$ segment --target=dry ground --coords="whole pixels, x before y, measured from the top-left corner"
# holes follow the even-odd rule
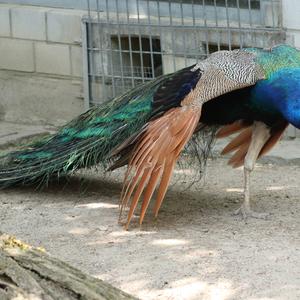
[[[157,220],[152,219],[152,214],[148,214],[144,224],[141,228],[133,223],[128,233],[117,223],[118,211],[118,200],[121,187],[121,179],[120,174],[104,178],[94,173],[85,174],[89,179],[89,185],[84,192],[77,178],[72,179],[68,185],[56,184],[42,191],[37,192],[30,188],[13,189],[0,192],[0,230],[11,234],[35,246],[42,246],[53,255],[142,299],[284,299],[300,299],[300,167],[295,163],[281,163],[258,165],[252,179],[252,196],[254,208],[258,211],[272,213],[267,221],[251,219],[246,222],[239,217],[234,217],[230,214],[240,205],[243,174],[241,169],[232,170],[223,159],[209,161],[205,186],[201,188],[195,186],[185,191],[179,181],[169,190]]]

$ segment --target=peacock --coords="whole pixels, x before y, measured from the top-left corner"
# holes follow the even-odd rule
[[[161,76],[148,83],[141,85],[114,99],[91,109],[74,119],[52,136],[34,143],[23,149],[3,155],[0,159],[0,187],[4,188],[12,186],[44,183],[53,178],[63,177],[81,168],[87,168],[101,163],[111,170],[127,165],[120,199],[121,213],[127,208],[125,226],[126,230],[141,198],[140,223],[142,223],[149,204],[155,192],[154,214],[157,216],[168,187],[176,162],[186,146],[209,127],[213,139],[234,136],[221,153],[234,153],[228,163],[234,167],[244,166],[244,201],[237,212],[244,217],[264,218],[265,214],[252,211],[250,204],[250,175],[257,159],[269,151],[278,141],[289,124],[300,129],[300,51],[290,45],[279,45],[269,49],[248,48],[229,51],[219,51],[212,54],[205,60],[171,74]]]

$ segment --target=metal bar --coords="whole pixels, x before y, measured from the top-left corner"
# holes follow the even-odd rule
[[[206,40],[206,55],[209,55],[209,48],[208,33],[207,18],[206,11],[206,7],[205,0],[202,0],[203,15],[204,23],[205,32]]]
[[[198,46],[197,39],[198,41],[197,36],[196,26],[195,11],[195,7],[194,0],[192,0],[191,4],[192,12],[192,16],[193,28],[194,28],[193,32],[196,50]],[[197,64],[199,60],[199,56],[197,54],[196,58],[196,62]]]
[[[230,23],[229,19],[228,4],[228,0],[225,0],[226,10],[226,17],[228,32],[227,30],[228,42],[228,47],[230,51],[232,49],[231,44],[231,36]]]
[[[264,27],[264,20],[262,12],[263,10],[261,6],[261,0],[260,0],[259,4],[260,2],[259,16],[260,14],[260,26],[263,27]]]
[[[108,97],[108,95],[105,83],[105,72],[103,60],[104,60],[103,45],[103,44],[101,41],[101,37],[102,37],[100,25],[100,13],[99,4],[99,0],[96,1],[97,14],[97,18],[98,24],[97,23],[98,33],[98,42],[100,51],[100,55],[102,74],[102,89],[104,92],[104,99],[105,101]],[[101,93],[101,89],[99,84],[99,94]]]
[[[183,42],[184,62],[185,67],[187,67],[187,59],[186,50],[187,52],[186,43],[186,34],[184,30],[182,33]],[[182,0],[180,2],[181,21],[181,24],[183,28],[184,26],[184,22],[183,5]]]
[[[102,50],[98,48],[97,48],[89,48],[87,49],[95,52],[100,51]],[[140,50],[132,50],[131,52],[135,54],[140,54]],[[110,51],[118,53],[121,51],[118,49],[113,49]],[[130,50],[127,50],[123,49],[122,52],[125,53],[130,53]],[[151,54],[151,51],[144,50],[146,51],[142,52],[146,54]],[[153,54],[161,54],[161,52],[153,51]],[[105,49],[108,51],[111,49]]]
[[[91,37],[93,36],[92,31],[92,24],[91,20],[92,20],[91,16],[90,5],[90,0],[87,0],[88,14],[88,32],[86,38],[86,40],[89,48],[92,44],[92,39]],[[94,73],[94,67],[92,53],[88,51],[87,56],[88,64],[87,68],[93,73]],[[89,98],[87,99],[91,99],[91,97],[92,99],[91,94],[92,96],[91,89],[92,84],[89,79],[88,87],[87,85],[88,91],[87,93]],[[88,103],[85,104],[85,108],[87,109],[89,108],[89,100],[88,101]],[[94,81],[94,79],[92,76],[91,80]]]
[[[271,0],[271,5],[272,19],[272,26],[275,27],[275,19],[274,6],[274,2],[275,1]]]
[[[214,0],[214,4],[215,20],[216,25],[217,29],[219,27],[218,20],[217,5],[216,0]],[[217,43],[218,51],[220,51],[220,31],[218,31],[218,32],[217,36],[218,34]]]
[[[130,76],[124,75],[123,76],[119,75],[114,75],[113,77],[110,75],[107,76],[108,80],[110,77],[110,79],[115,78],[120,79],[124,78],[125,79],[129,79],[133,78]],[[151,81],[154,80],[150,77],[151,78],[144,78],[144,79],[140,76],[133,76],[134,79],[137,80]],[[101,75],[97,74],[88,74],[94,76],[96,78],[101,78]]]
[[[110,52],[110,67],[112,75],[112,91],[113,95],[111,96],[115,97],[116,95],[115,87],[114,74],[113,60],[112,55],[113,55],[112,48],[111,36],[109,34],[108,39],[109,46]],[[106,21],[108,25],[110,21],[109,13],[109,9],[108,0],[106,0]]]
[[[278,6],[277,6],[279,11],[277,12],[278,18],[278,28],[283,29],[283,17],[282,15],[283,11],[282,0],[278,0]]]
[[[88,50],[87,45],[87,24],[83,19],[81,23],[82,33],[82,46],[83,52],[82,50],[83,56],[82,55],[83,63],[83,82],[84,100],[84,109],[87,110],[90,108],[90,89],[89,70]]]
[[[249,18],[249,24],[252,29],[253,26],[252,17],[252,13],[251,0],[248,0],[248,4]],[[252,30],[251,35],[251,40],[252,46],[255,45],[256,45],[256,37],[254,32]]]
[[[139,24],[138,28],[139,36],[138,34],[139,41],[140,57],[141,68],[142,80],[144,83],[144,77],[143,68],[144,66],[143,55],[142,40],[140,26],[141,22],[140,24],[140,13],[139,4],[139,0],[136,0],[137,8],[137,12],[138,26]]]
[[[147,10],[148,18],[148,22],[149,28],[148,26],[149,38],[150,55],[150,59],[152,71],[152,78],[155,78],[154,60],[153,55],[153,48],[152,39],[151,28],[150,11],[149,4],[149,0],[147,0]]]
[[[118,41],[118,46],[120,50],[119,54],[120,62],[120,72],[123,79],[123,62],[122,49],[122,44],[120,34],[120,26],[119,11],[119,7],[118,7],[119,2],[120,1],[116,0],[116,12],[118,27],[118,31],[117,35]],[[123,91],[125,91],[125,85],[124,81],[125,80],[121,79]]]
[[[133,88],[135,85],[133,77],[133,58],[132,53],[133,55],[132,48],[132,39],[130,29],[130,25],[129,27],[130,21],[130,15],[128,3],[128,0],[126,0],[126,7],[127,23],[129,46],[129,55],[130,61],[131,75],[132,77],[131,84]]]
[[[180,52],[182,51],[178,51],[177,53],[176,51],[176,54],[184,56],[185,52],[184,51]],[[193,55],[194,54],[187,55],[189,54],[186,54],[187,58],[191,58]],[[153,54],[159,55],[162,53],[158,52],[153,52]],[[151,52],[150,51],[146,51],[145,54],[147,54],[151,55]],[[123,50],[123,53],[129,53],[129,51],[127,50]],[[138,54],[139,54],[139,51],[133,51],[133,53]],[[145,70],[148,67],[144,67]],[[139,68],[140,70],[140,65]],[[117,51],[116,49],[115,51]]]
[[[162,74],[164,71],[164,64],[163,59],[162,40],[163,39],[162,32],[161,22],[160,15],[160,4],[159,0],[156,1],[157,5],[157,10],[158,26],[159,30],[160,46],[160,50],[161,52],[159,53],[161,57],[162,63]]]
[[[176,52],[175,48],[174,35],[174,30],[171,30],[171,40],[172,48],[173,56],[172,54],[173,62],[173,71],[176,71],[176,63],[175,58]],[[172,28],[173,24],[172,11],[171,4],[171,0],[168,1],[169,17],[170,25]]]
[[[268,32],[272,33],[273,32],[281,32],[281,30],[278,26],[278,28],[274,27],[275,28],[269,27],[257,27],[251,28],[250,26],[238,27],[230,26],[230,30],[244,31],[255,30],[255,31]],[[177,25],[173,23],[173,25],[171,26],[166,24],[162,24],[159,26],[151,23],[151,27],[160,29],[159,28],[159,27],[164,28],[169,28],[182,29],[183,27],[182,25]],[[196,25],[196,29],[202,29],[217,30],[219,29],[226,30],[229,28],[226,26],[220,26],[217,28],[213,26],[206,26]],[[118,24],[112,22],[106,23],[100,22],[103,24],[111,26],[118,26]],[[184,25],[184,30],[185,29],[194,29],[192,25]],[[140,22],[139,27],[147,27],[150,25],[141,23]],[[137,24],[128,24],[128,26],[133,27],[137,27]],[[125,24],[120,24],[121,29],[124,25]],[[93,23],[97,22],[92,20],[92,24]]]
[[[240,48],[243,48],[243,41],[241,27],[241,20],[240,11],[239,0],[236,0],[237,7],[238,21],[239,34]]]

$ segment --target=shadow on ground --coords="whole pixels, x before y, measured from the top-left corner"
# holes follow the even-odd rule
[[[300,168],[292,165],[264,165],[258,167],[252,179],[252,195],[254,208],[258,211],[267,211],[271,213],[269,220],[250,220],[246,222],[230,214],[237,208],[242,197],[242,170],[233,170],[225,165],[225,160],[209,161],[206,183],[200,187],[196,185],[186,190],[189,183],[186,179],[184,184],[177,180],[168,193],[157,220],[153,219],[152,212],[149,212],[142,227],[137,226],[137,217],[128,231],[124,231],[122,226],[118,224],[118,204],[121,187],[122,174],[117,173],[105,178],[92,172],[80,175],[86,178],[84,185],[79,177],[72,177],[69,182],[52,183],[48,188],[36,192],[31,188],[11,189],[0,192],[0,230],[14,235],[36,246],[43,246],[52,254],[76,266],[92,275],[105,280],[122,289],[143,299],[299,299],[300,295],[300,240],[299,236],[300,224],[299,217],[300,213],[299,188]]]

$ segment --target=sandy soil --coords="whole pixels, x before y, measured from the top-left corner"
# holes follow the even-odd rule
[[[252,179],[252,197],[254,210],[271,213],[269,220],[258,220],[252,219],[245,222],[239,217],[234,217],[230,214],[237,208],[242,197],[242,169],[232,170],[222,158],[209,162],[206,179],[206,184],[202,189],[195,186],[187,190],[186,185],[178,182],[169,190],[157,220],[152,219],[152,213],[148,214],[144,224],[141,228],[134,223],[127,233],[117,222],[118,212],[118,199],[121,187],[121,178],[119,174],[105,178],[92,172],[85,175],[89,178],[89,186],[83,191],[77,178],[72,179],[68,185],[56,184],[43,191],[38,192],[28,188],[0,191],[0,230],[14,235],[35,246],[42,246],[53,255],[142,299],[300,299],[300,205],[299,196],[300,166],[291,164],[271,164],[258,165]]]

